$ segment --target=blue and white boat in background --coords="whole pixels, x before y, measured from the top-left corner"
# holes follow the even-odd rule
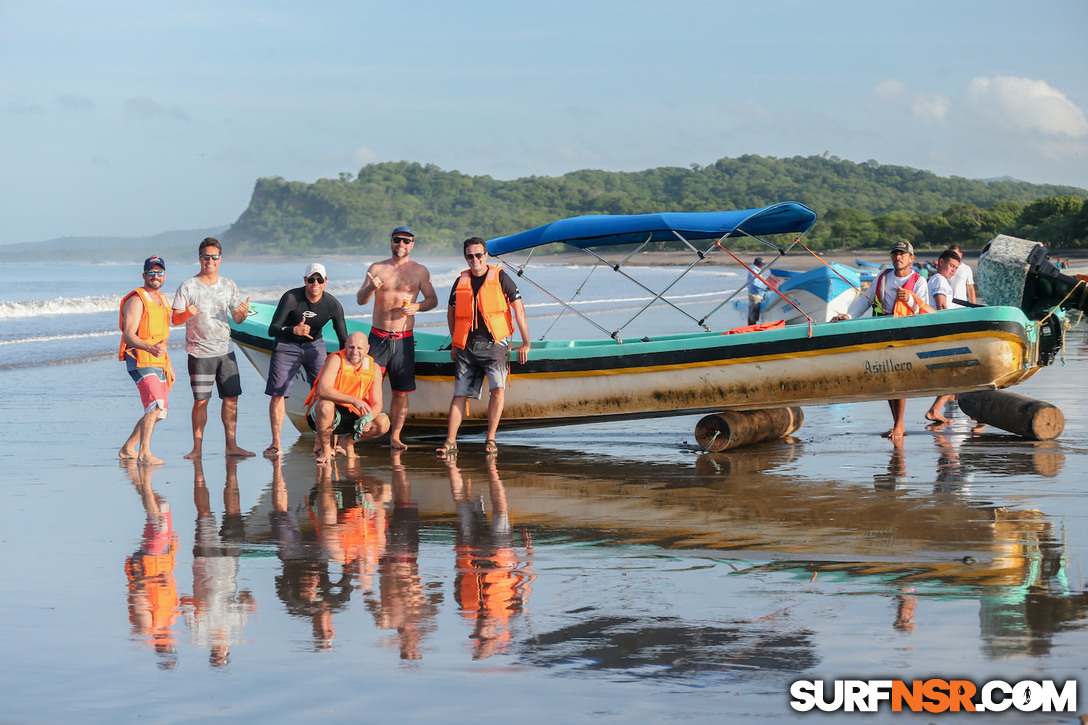
[[[784,277],[780,274],[783,270],[772,270],[773,275],[782,280],[776,292],[769,289],[761,305],[760,323],[782,320],[789,324],[830,321],[835,316],[846,312],[850,305],[861,292],[861,275],[858,269],[838,263],[832,263],[799,273],[791,273]]]

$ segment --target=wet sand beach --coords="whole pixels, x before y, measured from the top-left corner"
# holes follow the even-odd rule
[[[1088,620],[1088,509],[1082,484],[1088,459],[1088,342],[1083,325],[1069,333],[1063,359],[1013,391],[1054,403],[1065,413],[1066,429],[1057,441],[1028,442],[991,429],[977,435],[960,412],[944,430],[926,429],[927,398],[907,401],[907,436],[899,446],[879,436],[891,423],[884,402],[805,408],[805,425],[790,438],[716,455],[693,448],[695,416],[500,433],[497,461],[484,458],[482,436],[465,438],[455,466],[436,459],[426,443],[398,456],[377,445],[362,446],[359,466],[314,467],[310,440],[287,430],[283,458],[227,460],[214,399],[201,464],[188,462],[190,401],[183,352],[171,350],[178,374],[168,418],[156,427],[153,450],[166,464],[144,469],[119,462],[115,453],[141,411],[132,384],[112,354],[55,355],[46,363],[10,358],[0,369],[0,458],[3,462],[0,655],[4,670],[4,722],[290,722],[317,717],[328,723],[391,718],[408,722],[652,722],[795,721],[788,688],[797,679],[1077,679],[1083,699]],[[263,382],[242,359],[238,440],[244,448],[261,451],[269,437]],[[929,722],[948,715],[892,713],[886,707],[865,722]],[[1025,713],[1016,722],[1069,722],[1086,709],[1075,714]]]

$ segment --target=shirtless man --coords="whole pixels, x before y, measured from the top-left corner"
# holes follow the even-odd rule
[[[372,329],[368,340],[371,355],[389,379],[392,392],[390,411],[390,446],[394,449],[407,449],[400,437],[409,408],[408,393],[415,391],[413,330],[414,314],[436,308],[437,296],[431,283],[429,272],[424,266],[409,259],[414,243],[414,234],[408,226],[401,226],[393,230],[391,237],[391,258],[371,264],[366,274],[366,280],[357,293],[357,304],[364,305],[374,298]]]

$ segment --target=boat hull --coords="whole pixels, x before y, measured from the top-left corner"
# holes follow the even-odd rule
[[[1036,330],[1020,310],[1008,306],[950,310],[907,318],[869,318],[812,326],[802,325],[746,334],[698,333],[632,341],[548,341],[534,344],[527,365],[512,364],[503,417],[505,428],[549,426],[631,418],[880,400],[1002,388],[1021,382],[1038,370]],[[411,394],[406,434],[419,436],[444,432],[453,389],[453,368],[446,336],[416,333],[417,390]],[[273,342],[266,335],[271,306],[254,305],[258,313],[234,328],[233,337],[262,376],[266,376]],[[287,415],[300,431],[308,432],[300,410],[310,386],[299,375],[290,392]],[[463,427],[470,430],[486,425],[486,390],[482,402],[471,401]],[[349,330],[369,330],[365,324],[349,320]],[[335,349],[335,339],[326,341],[329,351]]]

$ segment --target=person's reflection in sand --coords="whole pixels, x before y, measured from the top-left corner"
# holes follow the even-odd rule
[[[910,633],[914,631],[916,626],[914,621],[916,605],[918,601],[916,596],[914,596],[915,589],[912,587],[905,587],[901,589],[901,593],[895,596],[896,610],[896,618],[893,624],[895,630],[905,633]]]
[[[392,450],[391,455],[393,483],[393,510],[389,520],[385,550],[378,561],[379,591],[376,601],[372,595],[367,597],[367,606],[372,613],[379,628],[395,630],[399,655],[402,660],[421,660],[424,636],[435,630],[441,592],[437,590],[427,591],[419,572],[419,506],[411,497],[411,486],[406,469],[402,462],[402,450]]]
[[[182,598],[182,609],[194,643],[209,650],[209,663],[216,668],[229,664],[230,646],[244,641],[241,636],[248,614],[256,611],[256,603],[248,590],[239,591],[237,579],[244,532],[240,507],[237,474],[238,459],[228,457],[226,461],[226,478],[223,492],[224,510],[222,530],[216,531],[216,520],[210,505],[210,496],[200,459],[194,459],[194,501],[197,513],[192,565],[193,594]]]
[[[879,490],[895,491],[901,483],[905,482],[907,475],[904,448],[904,443],[902,439],[891,438],[892,450],[887,469],[887,473],[874,475],[874,487]]]
[[[512,544],[511,524],[504,485],[499,476],[495,459],[489,458],[485,463],[488,476],[492,518],[488,524],[482,497],[473,502],[470,479],[465,479],[455,461],[448,461],[451,490],[457,513],[455,595],[463,616],[473,623],[473,660],[483,659],[506,652],[511,639],[511,618],[524,609],[535,577],[528,560],[520,562]]]
[[[970,478],[961,461],[959,449],[962,444],[962,438],[953,437],[942,433],[936,433],[933,439],[938,448],[939,454],[936,470],[936,481],[933,493],[962,495],[966,493],[968,483]]]
[[[178,596],[174,570],[178,538],[173,529],[170,506],[152,487],[152,472],[157,469],[149,466],[139,466],[134,459],[121,462],[140,496],[146,515],[141,543],[138,549],[125,559],[125,570],[128,583],[128,610],[133,634],[150,645],[159,657],[158,666],[163,669],[173,669],[177,663],[176,637],[172,628],[177,616]]]
[[[332,541],[337,550],[338,527],[336,518],[337,504],[332,482],[332,466],[316,467],[317,481],[309,497],[294,509],[290,505],[286,484],[282,473],[281,458],[272,458],[273,474],[271,528],[277,543],[277,554],[282,563],[282,573],[275,578],[275,591],[290,614],[310,620],[315,651],[331,649],[335,636],[332,615],[348,601],[352,589],[350,573],[342,570],[339,580],[333,583],[329,571],[329,554],[324,541]],[[297,510],[305,509],[311,525],[304,533],[298,522]]]

